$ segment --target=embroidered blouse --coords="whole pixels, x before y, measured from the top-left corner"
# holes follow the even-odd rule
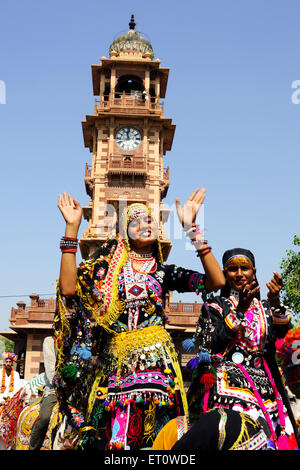
[[[122,271],[119,277],[119,284],[120,314],[118,319],[112,327],[117,332],[121,332],[138,328],[138,329],[153,325],[164,325],[166,320],[162,300],[168,291],[189,292],[204,292],[205,275],[194,271],[178,267],[174,265],[159,265],[156,271],[151,274],[147,274],[145,282],[146,286],[146,297],[140,300],[138,296],[136,301],[128,302],[126,297],[126,293],[124,277],[124,271]],[[137,290],[140,285],[137,282]]]

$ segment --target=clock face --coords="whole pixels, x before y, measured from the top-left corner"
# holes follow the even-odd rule
[[[117,133],[116,134],[116,142],[121,149],[126,150],[133,150],[137,148],[141,142],[142,136],[141,138],[141,134],[137,129],[130,127],[125,127],[120,129],[119,129]]]

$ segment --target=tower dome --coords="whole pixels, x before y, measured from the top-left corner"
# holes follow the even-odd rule
[[[152,59],[154,56],[154,52],[150,42],[139,33],[135,29],[136,23],[135,25],[134,15],[132,15],[129,24],[129,31],[115,39],[110,46],[109,51],[110,57],[119,56],[125,56],[132,55],[140,57]]]

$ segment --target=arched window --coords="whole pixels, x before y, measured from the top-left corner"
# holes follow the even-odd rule
[[[127,75],[119,78],[117,85],[115,89],[115,98],[119,98],[123,92],[124,92],[139,99],[143,99],[144,97],[143,91],[144,92],[145,91],[144,86],[142,81],[139,77],[132,75]]]

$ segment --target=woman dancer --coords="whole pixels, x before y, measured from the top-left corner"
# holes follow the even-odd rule
[[[192,410],[199,407],[198,412],[205,412],[216,407],[229,408],[236,411],[246,413],[256,420],[261,422],[269,439],[269,445],[277,449],[293,449],[297,448],[295,422],[275,359],[275,339],[284,337],[290,327],[289,311],[280,302],[279,295],[283,281],[277,272],[268,284],[268,301],[260,301],[259,288],[257,281],[254,255],[248,250],[237,248],[225,252],[223,256],[223,265],[226,281],[220,296],[211,298],[203,307],[199,320],[195,337],[200,340],[200,354],[188,365],[193,371],[194,380],[188,394],[188,399]]]
[[[148,207],[141,204],[130,205],[125,211],[123,219],[123,235],[119,233],[116,238],[108,239],[97,252],[77,269],[75,255],[82,210],[76,200],[64,193],[59,199],[59,208],[66,220],[66,231],[61,243],[62,256],[55,321],[55,338],[58,355],[55,383],[61,407],[76,432],[74,439],[76,448],[129,449],[133,450],[150,448],[159,430],[171,419],[179,415],[186,415],[188,411],[180,368],[172,340],[165,328],[164,298],[169,290],[190,291],[203,293],[216,290],[224,285],[225,281],[222,271],[206,243],[193,223],[205,197],[205,190],[196,189],[184,206],[177,200],[178,216],[188,235],[192,239],[205,271],[205,275],[171,265],[164,265],[158,235],[158,228]],[[63,303],[62,296],[68,301]]]

